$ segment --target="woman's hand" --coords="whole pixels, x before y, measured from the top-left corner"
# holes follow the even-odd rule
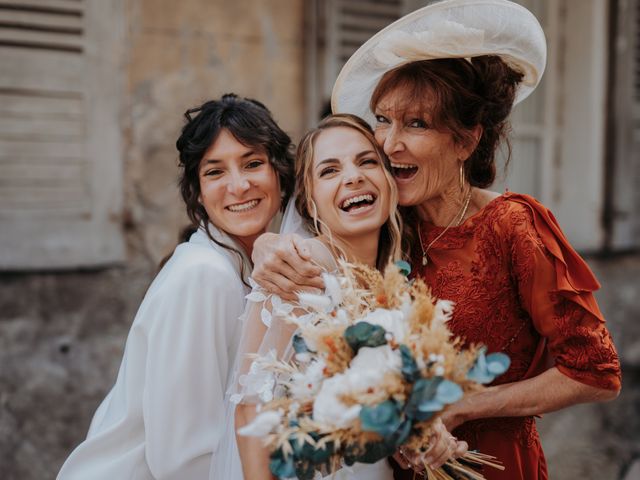
[[[254,265],[252,277],[258,284],[269,292],[277,295],[286,300],[296,300],[296,292],[305,290],[325,288],[321,277],[322,269],[310,261],[311,256],[310,249],[305,245],[306,240],[295,234],[278,235],[266,232],[255,241],[252,254]]]
[[[412,469],[417,472],[423,472],[425,463],[433,470],[437,469],[450,459],[458,458],[464,455],[468,449],[467,443],[463,441],[459,441],[449,433],[440,419],[438,417],[433,424],[433,433],[429,441],[429,447],[424,453],[418,452],[402,447],[395,453],[393,457],[403,469]]]

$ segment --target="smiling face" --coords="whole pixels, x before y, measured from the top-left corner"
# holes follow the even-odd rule
[[[263,233],[281,205],[281,196],[278,177],[264,150],[243,145],[226,129],[222,129],[214,142],[206,151],[200,163],[199,171],[200,193],[199,201],[206,210],[209,220],[216,226],[238,240],[250,252],[256,237]]]
[[[399,204],[403,206],[414,206],[423,204],[453,188],[458,188],[460,164],[470,156],[471,149],[455,141],[452,133],[434,128],[427,108],[417,109],[405,104],[407,96],[402,88],[391,91],[380,100],[374,111],[376,118],[375,134],[376,140],[391,160],[392,170],[399,190]]]
[[[330,229],[332,234],[352,242],[358,237],[379,233],[381,227],[389,219],[391,199],[391,187],[382,161],[367,138],[355,129],[347,127],[332,127],[320,132],[315,140],[313,160],[311,171],[311,197],[316,205],[318,218]]]

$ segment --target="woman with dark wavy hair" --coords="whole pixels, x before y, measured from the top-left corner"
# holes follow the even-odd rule
[[[496,176],[495,160],[497,148],[509,130],[508,118],[514,104],[524,99],[537,86],[545,67],[546,45],[543,31],[535,17],[523,7],[507,0],[450,0],[435,3],[404,17],[369,39],[348,61],[335,83],[332,99],[333,111],[360,115],[373,125],[377,142],[389,158],[398,189],[406,242],[405,251],[412,259],[413,274],[426,280],[436,297],[456,302],[449,328],[467,344],[484,344],[490,352],[505,352],[511,359],[510,369],[485,390],[469,394],[441,414],[444,424],[472,448],[499,458],[506,470],[485,469],[483,473],[489,480],[548,479],[545,459],[534,421],[536,416],[582,402],[605,401],[615,398],[622,386],[618,356],[593,293],[600,286],[589,268],[571,246],[551,213],[531,196],[509,192],[501,194],[489,190]],[[315,283],[314,268],[289,247],[291,237],[274,242],[272,238],[257,242],[253,278],[258,282],[289,290]],[[402,451],[395,457],[396,478],[415,478],[417,452]]]
[[[115,384],[94,415],[87,438],[70,455],[59,474],[58,479],[193,479],[208,478],[211,461],[221,438],[224,421],[224,390],[240,337],[241,323],[238,319],[243,311],[253,243],[289,198],[294,186],[292,146],[290,139],[278,126],[265,106],[256,101],[229,94],[186,112],[186,123],[177,142],[181,167],[180,188],[194,232],[186,242],[179,245],[152,283],[139,309],[128,337],[122,362]]]

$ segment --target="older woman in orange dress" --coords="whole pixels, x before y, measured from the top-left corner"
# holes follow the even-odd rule
[[[585,262],[572,248],[550,211],[531,196],[509,192],[500,194],[488,190],[496,176],[495,152],[508,131],[511,107],[535,89],[544,69],[546,47],[543,32],[534,16],[524,8],[504,0],[449,0],[432,5],[404,17],[369,40],[347,63],[336,82],[333,95],[333,111],[357,114],[372,122],[378,142],[392,162],[405,226],[406,252],[412,262],[414,274],[426,280],[436,297],[453,300],[456,305],[450,324],[451,330],[469,344],[485,344],[489,352],[504,352],[512,359],[509,370],[484,391],[469,395],[445,411],[442,418],[446,426],[470,447],[499,458],[506,470],[484,469],[487,480],[548,479],[546,464],[535,424],[536,416],[582,402],[605,401],[616,397],[622,385],[617,353],[593,294],[600,286]],[[315,285],[313,267],[305,263],[298,240],[286,236],[277,242],[277,248],[265,248],[265,240],[257,242],[255,279],[267,281],[274,289],[300,285]],[[396,456],[396,478],[414,478],[403,458]],[[286,245],[298,244],[297,250]]]

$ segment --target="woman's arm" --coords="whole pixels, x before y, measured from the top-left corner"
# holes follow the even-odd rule
[[[446,410],[442,417],[445,426],[451,430],[467,421],[484,418],[532,416],[552,412],[578,403],[610,401],[617,397],[619,390],[604,389],[584,384],[570,378],[559,371],[555,366],[537,376],[523,381],[489,387],[482,391],[466,395],[461,401],[453,405]]]
[[[236,433],[236,438],[242,466],[244,479],[269,480],[276,478],[270,473],[269,464],[269,452],[263,443],[263,439],[255,436],[244,436]],[[251,423],[254,419],[256,415],[256,404],[242,403],[236,406],[235,419],[235,426],[236,432],[241,428]]]
[[[254,266],[252,277],[259,285],[269,292],[277,295],[286,300],[296,300],[295,292],[312,289],[320,289],[324,287],[321,277],[322,269],[311,260],[311,250],[307,244],[307,240],[295,234],[280,235],[271,233],[265,233],[256,240],[252,255]]]
[[[537,332],[546,339],[546,349],[554,361],[555,366],[532,378],[512,383],[489,387],[483,391],[469,395],[446,411],[443,419],[448,428],[454,428],[466,421],[483,418],[540,415],[580,403],[613,400],[620,392],[620,370],[617,355],[610,336],[592,293],[598,284],[585,262],[573,251],[552,218],[545,217],[543,207],[537,206],[535,210],[529,203],[511,206],[510,221],[504,228],[505,250],[510,256],[512,275],[516,283],[522,308],[528,313]]]

